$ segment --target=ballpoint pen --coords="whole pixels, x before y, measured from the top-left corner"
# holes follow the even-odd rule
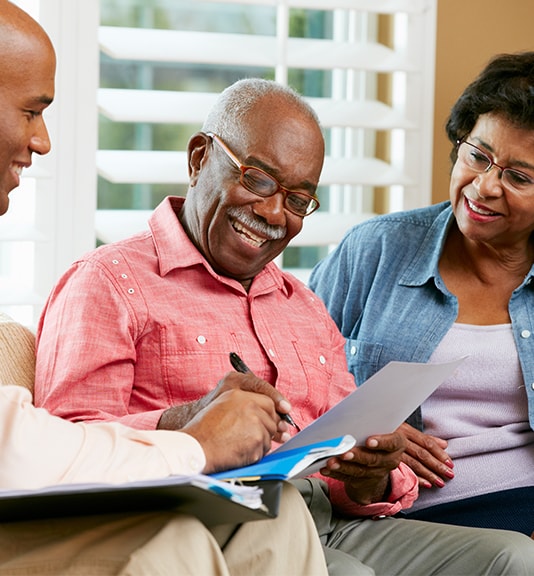
[[[239,355],[232,351],[229,355],[231,364],[235,370],[241,373],[252,373],[252,372],[239,356]],[[285,421],[297,429],[298,432],[302,431],[298,425],[297,425],[289,414],[283,414],[279,413],[280,417]]]

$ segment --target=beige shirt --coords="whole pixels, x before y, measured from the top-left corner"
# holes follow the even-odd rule
[[[0,489],[31,489],[59,483],[120,482],[162,477],[172,474],[193,474],[201,472],[205,465],[205,457],[201,446],[193,437],[181,432],[167,431],[145,431],[133,430],[116,423],[74,423],[60,419],[33,405],[30,392],[21,386],[0,386]]]

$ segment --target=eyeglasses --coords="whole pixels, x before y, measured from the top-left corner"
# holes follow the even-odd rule
[[[522,194],[534,194],[534,177],[520,171],[498,165],[494,161],[488,154],[476,146],[463,139],[457,141],[457,158],[465,165],[472,170],[478,173],[482,173],[489,172],[494,166],[501,170],[501,179],[504,186],[513,191]]]
[[[309,215],[319,208],[319,202],[316,197],[304,192],[289,190],[280,185],[278,181],[264,171],[258,168],[250,166],[246,166],[241,163],[220,137],[208,131],[207,136],[217,143],[240,171],[240,176],[239,181],[246,189],[256,195],[264,198],[272,196],[278,192],[282,192],[284,196],[284,207],[289,211],[297,216],[304,217]]]

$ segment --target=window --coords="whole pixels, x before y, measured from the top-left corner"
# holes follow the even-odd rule
[[[436,0],[243,0],[239,1],[135,0],[100,0],[100,4],[81,0],[18,0],[21,5],[33,3],[58,52],[57,99],[47,118],[55,150],[35,168],[35,217],[28,210],[34,191],[16,193],[28,223],[14,228],[22,243],[8,260],[3,258],[0,273],[19,279],[29,289],[19,290],[16,304],[31,312],[27,323],[35,323],[45,298],[55,281],[77,256],[98,244],[120,239],[146,227],[147,216],[166,194],[185,194],[187,187],[186,144],[190,134],[199,129],[214,99],[224,87],[243,76],[261,76],[292,85],[307,98],[319,114],[328,146],[320,187],[321,209],[305,220],[304,228],[280,258],[279,264],[306,280],[311,267],[338,242],[345,229],[375,213],[430,204]],[[1,308],[14,304],[0,284]],[[29,278],[18,273],[23,256]],[[10,229],[5,219],[1,229],[6,240]],[[24,250],[35,254],[31,260]]]

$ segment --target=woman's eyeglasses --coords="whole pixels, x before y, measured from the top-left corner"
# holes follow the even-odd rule
[[[457,141],[457,157],[463,164],[475,172],[480,173],[489,172],[495,165],[501,172],[501,179],[504,186],[513,191],[522,194],[534,194],[534,175],[530,175],[523,172],[496,164],[491,156],[473,144],[463,139]]]

